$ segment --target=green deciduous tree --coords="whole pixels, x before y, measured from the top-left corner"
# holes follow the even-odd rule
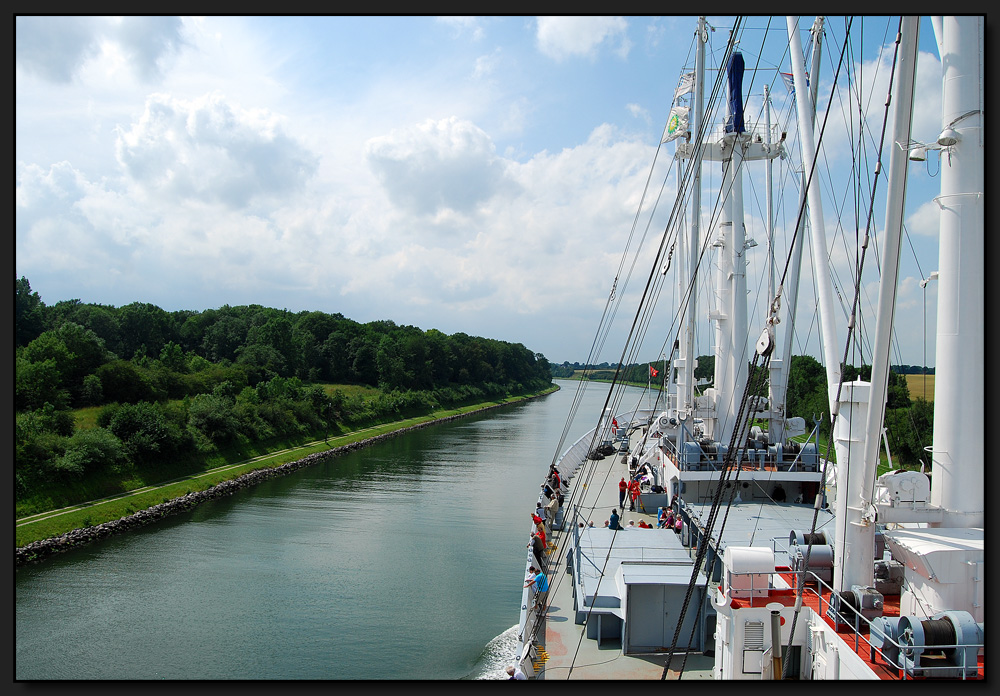
[[[132,404],[125,404],[116,409],[107,427],[123,444],[131,459],[137,463],[148,462],[158,454],[167,452],[171,449],[168,428],[162,413],[154,404],[145,401]]]
[[[118,470],[128,462],[128,456],[123,443],[110,431],[104,428],[97,427],[78,431],[69,438],[59,468],[68,472],[79,471],[81,475],[102,470]]]
[[[233,412],[234,402],[231,398],[214,394],[200,394],[190,399],[189,414],[189,425],[214,443],[225,443],[235,437],[239,429],[239,423]]]
[[[929,471],[931,463],[929,454],[923,448],[932,444],[934,407],[932,402],[919,398],[914,400],[910,406],[901,408],[886,408],[885,425],[891,453],[897,462],[907,467],[918,467],[922,461]]]
[[[31,411],[41,408],[46,402],[58,408],[67,408],[70,401],[69,392],[62,387],[62,377],[54,358],[33,362],[19,356],[15,360],[15,411]]]
[[[165,394],[159,392],[149,377],[147,371],[128,360],[115,360],[99,367],[95,373],[100,378],[104,397],[108,401],[113,401],[123,403],[136,403],[140,401],[156,401],[164,398]]]
[[[15,307],[15,346],[26,346],[43,332],[45,328],[45,306],[38,293],[32,291],[28,279],[23,276],[16,280]]]

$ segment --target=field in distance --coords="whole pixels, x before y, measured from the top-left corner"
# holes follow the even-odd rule
[[[929,402],[934,402],[935,375],[929,375],[907,374],[906,377],[910,398],[914,400],[918,398],[922,398]]]

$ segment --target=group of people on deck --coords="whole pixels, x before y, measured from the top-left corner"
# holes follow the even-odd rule
[[[637,502],[641,505],[641,487],[643,483],[650,480],[648,464],[644,464],[639,470],[626,481],[625,477],[622,477],[619,483],[619,506],[624,510],[625,503],[627,498],[629,502],[629,511],[635,511]]]
[[[681,517],[678,512],[676,515],[672,507],[659,507],[657,528],[670,529],[679,534],[683,525]]]
[[[629,500],[629,511],[634,512],[636,508],[636,502],[640,500],[642,475],[647,466],[643,465],[635,475],[630,476],[628,482],[623,475],[619,483],[619,506],[625,513],[625,500]],[[677,497],[675,494],[669,507],[660,507],[658,511],[656,529],[671,529],[677,533],[681,532],[682,522],[678,512],[675,516],[674,507]],[[618,508],[614,508],[609,520],[605,522],[604,527],[613,530],[619,530],[627,528],[646,528],[653,529],[652,525],[642,520],[637,523],[633,521],[626,527],[622,527],[621,518],[618,512]]]
[[[676,533],[680,533],[682,526],[682,521],[679,514],[675,514],[672,508],[660,507],[659,509],[656,528],[661,529],[671,529]],[[636,529],[654,529],[653,525],[649,524],[644,520],[640,520],[637,524],[635,520],[630,521],[627,526],[622,526],[620,516],[617,509],[613,507],[610,519],[604,523],[604,527],[613,530]],[[591,521],[590,525],[592,528],[593,524]]]
[[[630,502],[629,511],[635,511],[636,502],[641,494],[639,479],[633,476],[627,483],[623,476],[619,483],[619,506],[624,510],[625,501],[627,497]]]
[[[545,566],[545,554],[548,547],[548,540],[558,512],[564,500],[564,492],[568,489],[568,485],[562,478],[555,466],[551,465],[546,480],[542,485],[542,492],[535,510],[531,515],[534,526],[528,544],[540,568]]]

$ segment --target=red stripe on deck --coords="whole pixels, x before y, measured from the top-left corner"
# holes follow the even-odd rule
[[[830,600],[830,592],[815,582],[806,582],[806,590],[803,594],[803,606],[808,607],[821,616],[828,626],[837,633],[882,680],[904,680],[903,671],[893,665],[888,665],[880,660],[873,662],[870,657],[870,645],[866,635],[856,636],[854,631],[848,627],[837,628],[834,623],[826,614]],[[731,607],[736,609],[762,606],[761,602],[767,603],[776,602],[788,607],[795,606],[796,595],[794,589],[771,589],[766,598],[758,597],[752,602],[748,599],[732,599]],[[896,617],[900,616],[900,595],[883,595],[883,616]],[[779,567],[775,570],[789,585],[795,587],[795,578],[787,567]],[[972,679],[984,679],[984,656],[978,656],[978,676]],[[929,680],[918,677],[909,680]],[[822,596],[816,596],[818,591],[822,591]]]

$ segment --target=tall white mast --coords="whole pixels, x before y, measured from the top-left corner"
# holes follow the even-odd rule
[[[773,239],[774,235],[772,189],[772,174],[773,164],[772,160],[767,160],[765,172],[766,198],[766,231],[768,239],[768,299],[773,298],[775,294],[775,257]],[[765,116],[765,143],[770,149],[771,142],[770,96],[768,85],[764,84],[764,100],[763,101]]]
[[[710,434],[716,440],[728,444],[735,426],[737,409],[748,378],[748,348],[746,282],[746,241],[742,189],[743,161],[777,158],[784,152],[783,146],[775,147],[759,142],[742,125],[734,122],[721,139],[701,143],[703,160],[723,162],[724,179],[722,195],[725,201],[721,208],[718,230],[713,242],[718,264],[716,280],[717,307],[709,316],[716,322],[715,395],[714,423]],[[734,53],[728,70],[741,69],[742,57]],[[742,103],[742,94],[731,94],[729,116],[733,117],[732,102]]]
[[[701,212],[701,157],[692,161],[692,214],[689,232],[687,269],[688,299],[684,338],[680,346],[681,368],[679,372],[678,393],[679,416],[682,423],[693,424],[694,402],[695,338],[697,314],[697,301],[696,270],[698,265]],[[704,66],[705,44],[707,40],[706,20],[703,16],[698,19],[697,27],[693,114],[691,125],[693,138],[699,138],[703,120]],[[677,447],[682,450],[685,435],[682,427],[678,435]]]
[[[982,527],[984,523],[984,293],[984,121],[983,18],[979,16],[949,16],[935,19],[933,24],[939,45],[943,76],[941,151],[941,194],[936,200],[940,210],[939,272],[931,503],[945,510],[946,526]]]
[[[838,465],[838,486],[837,515],[844,514],[844,525],[838,525],[835,556],[840,573],[835,574],[834,590],[849,590],[853,585],[874,586],[874,519],[868,514],[872,507],[872,498],[887,391],[889,369],[891,333],[894,316],[905,200],[908,153],[906,149],[910,136],[919,28],[919,17],[902,17],[900,30],[896,80],[891,97],[894,111],[894,134],[887,145],[890,149],[888,176],[889,188],[886,210],[885,239],[872,362],[872,378],[863,431],[865,439],[863,461],[853,460],[849,466]]]
[[[817,179],[814,175],[807,191],[813,255],[813,270],[817,285],[820,315],[821,338],[828,383],[832,391],[830,396],[831,418],[836,409],[835,391],[841,379],[840,348],[834,321],[835,305],[829,266],[821,197]],[[813,133],[813,125],[804,100],[797,99],[797,118],[802,152],[803,166],[807,179],[813,171],[816,157]],[[789,35],[789,44],[796,94],[806,94],[807,87],[802,60],[801,42],[798,31],[798,17],[789,16],[786,21]],[[838,462],[842,458],[838,449]]]
[[[778,341],[781,347],[776,356],[772,356],[769,370],[771,411],[778,416],[769,426],[769,437],[772,442],[782,443],[784,439],[785,421],[788,415],[786,407],[787,385],[787,375],[790,370],[794,319],[796,314],[802,254],[805,242],[806,213],[799,219],[792,249],[792,257],[783,297],[785,324],[784,333],[780,333]],[[810,125],[815,123],[824,19],[816,16],[812,27],[813,43],[811,70],[810,75],[815,76],[810,80],[808,96],[796,93],[795,100],[807,100],[806,104],[799,106],[807,109]],[[806,198],[806,173],[801,171],[800,209],[802,205],[802,199]],[[805,212],[809,211],[806,203]]]
[[[714,437],[728,445],[735,425],[735,409],[746,383],[747,373],[746,360],[747,326],[746,303],[746,266],[744,256],[746,244],[742,186],[745,133],[737,130],[735,122],[732,131],[726,133],[723,140],[728,160],[723,162],[724,179],[723,184],[727,193],[723,216],[720,222],[717,287],[720,303],[720,311],[717,324],[718,348],[715,369],[716,380],[718,429]],[[729,118],[736,119],[730,107]]]

